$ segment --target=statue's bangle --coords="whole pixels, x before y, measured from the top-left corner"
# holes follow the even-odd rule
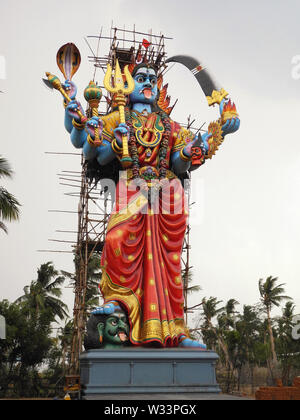
[[[68,105],[65,101],[64,99],[63,102],[63,106],[66,110],[67,105]]]
[[[185,154],[184,156],[183,149],[181,149],[180,152],[180,158],[185,162],[190,162],[191,160],[191,158],[186,156]]]
[[[98,145],[95,145],[95,143],[91,136],[89,135],[91,134],[88,134],[87,139],[88,144],[93,147],[98,147]]]
[[[85,123],[80,123],[76,122],[74,118],[73,117],[72,124],[77,130],[82,131],[84,129],[85,125]]]
[[[118,145],[116,139],[114,138],[111,143],[111,146],[113,150],[116,154],[122,154],[123,149]]]

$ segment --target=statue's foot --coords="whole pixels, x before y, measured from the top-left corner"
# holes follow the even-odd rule
[[[106,315],[110,315],[114,313],[117,309],[120,310],[120,308],[117,302],[110,302],[106,304],[93,310],[92,313],[94,315],[102,315],[102,314]]]
[[[202,344],[195,340],[193,340],[185,336],[182,336],[180,339],[179,347],[190,348],[197,348],[202,350],[206,350],[207,349],[206,345]]]

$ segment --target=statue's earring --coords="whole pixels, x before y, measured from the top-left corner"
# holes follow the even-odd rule
[[[102,346],[103,343],[103,339],[104,323],[102,322],[100,322],[97,326],[98,331],[99,335],[99,341]]]

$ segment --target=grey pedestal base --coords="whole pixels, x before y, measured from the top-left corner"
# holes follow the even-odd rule
[[[86,399],[96,399],[99,394],[122,394],[140,393],[144,394],[175,393],[219,393],[220,389],[216,382],[215,371],[215,363],[218,358],[217,354],[211,351],[200,351],[196,349],[170,349],[131,348],[119,350],[92,350],[85,352],[80,356],[81,376],[81,382],[85,387],[84,395]]]

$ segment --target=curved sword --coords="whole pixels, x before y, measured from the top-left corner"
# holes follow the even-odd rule
[[[194,58],[189,56],[183,55],[179,55],[168,58],[165,63],[179,63],[183,65],[188,68],[197,80],[205,95],[209,106],[216,104],[220,104],[221,102],[228,94],[224,89],[219,87],[218,85],[212,78],[208,71]]]

